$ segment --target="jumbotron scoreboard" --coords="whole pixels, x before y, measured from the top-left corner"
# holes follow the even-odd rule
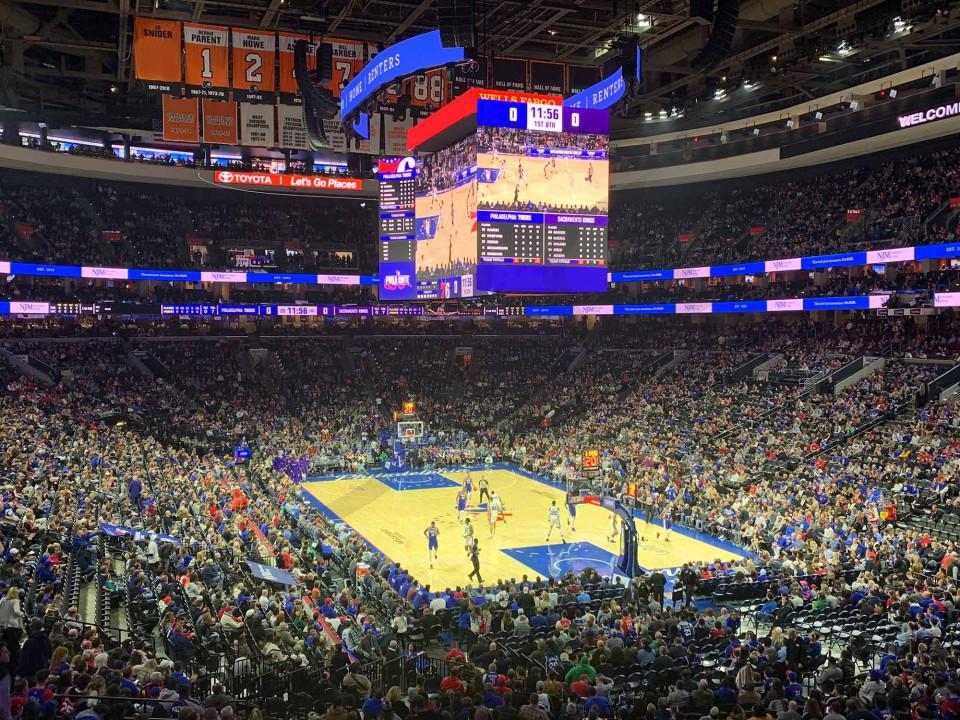
[[[394,300],[460,297],[495,291],[551,293],[606,291],[609,194],[609,113],[605,110],[564,107],[559,96],[473,89],[408,131],[408,147],[417,154],[413,171],[413,225],[410,229],[410,176],[398,173],[398,160],[381,161],[381,297]]]

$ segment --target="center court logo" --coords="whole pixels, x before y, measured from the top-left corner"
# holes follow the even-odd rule
[[[412,287],[412,283],[408,274],[402,274],[398,271],[391,275],[388,275],[383,278],[383,286],[385,290],[393,292],[405,289]]]

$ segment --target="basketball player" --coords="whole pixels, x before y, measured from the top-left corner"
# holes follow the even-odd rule
[[[592,183],[593,177],[593,167],[592,162],[588,162],[588,172],[586,178],[585,177],[586,182]]]
[[[548,512],[548,519],[549,527],[546,542],[549,542],[553,530],[557,529],[560,535],[561,541],[566,545],[566,541],[563,535],[560,520],[560,511],[555,500],[553,500]]]
[[[668,503],[664,508],[661,517],[665,535],[664,540],[666,542],[670,542],[670,536],[672,532],[672,506]],[[661,533],[658,530],[657,534],[657,538],[660,538]]]
[[[436,525],[436,521],[432,521],[430,526],[424,530],[424,534],[428,540],[428,560],[432,570],[434,560],[438,560],[438,542],[439,530]]]
[[[549,161],[544,167],[544,175],[545,179],[549,179],[553,175],[556,168],[556,158],[552,157]]]
[[[619,535],[619,530],[618,517],[616,513],[611,513],[611,533],[608,537],[608,542],[616,542]]]
[[[522,164],[522,161],[518,161],[518,176],[520,184],[525,184],[525,173],[524,168]]]
[[[576,508],[576,503],[572,502],[573,498],[572,494],[568,492],[566,497],[566,501],[568,512],[568,527],[571,532],[575,532]]]
[[[458,493],[457,500],[457,505],[458,521],[463,522],[463,515],[466,510],[467,498],[467,489],[462,486]]]
[[[475,540],[474,535],[474,528],[469,517],[465,519],[465,520],[462,532],[463,532],[464,546],[468,556]]]
[[[504,508],[502,502],[496,492],[493,492],[490,500],[488,503],[488,511],[490,530],[490,539],[494,539],[496,527],[497,520],[504,520],[503,513]]]
[[[469,471],[467,471],[464,483],[464,489],[468,498],[468,500],[473,491],[473,484],[472,477]]]
[[[519,207],[519,194],[520,186],[519,184],[515,186],[513,202],[513,207]]]

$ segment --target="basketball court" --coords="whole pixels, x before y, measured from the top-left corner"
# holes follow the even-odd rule
[[[476,264],[478,250],[475,231],[476,217],[476,184],[471,182],[440,193],[436,197],[429,195],[416,198],[415,212],[422,235],[419,231],[416,246],[416,265],[419,272],[429,269],[447,267],[454,263],[460,262]]]
[[[608,210],[609,169],[608,160],[589,160],[577,158],[547,158],[485,153],[479,153],[477,160],[478,168],[499,170],[495,182],[479,183],[479,208],[487,208],[513,204],[516,191],[517,202],[560,208],[596,208],[603,212]],[[522,163],[524,180],[520,179],[519,169]],[[592,171],[592,178],[587,179]]]
[[[344,522],[390,559],[401,562],[417,579],[435,589],[467,584],[471,566],[464,549],[462,530],[456,509],[457,496],[468,471],[452,470],[398,472],[384,471],[313,478],[302,484],[305,499],[335,522]],[[468,513],[481,549],[480,566],[484,580],[491,583],[500,578],[559,576],[593,566],[602,575],[613,574],[619,552],[620,533],[610,542],[612,513],[594,505],[578,505],[575,533],[568,530],[564,491],[540,477],[509,466],[498,465],[485,469],[470,469],[474,491],[468,502]],[[638,536],[646,538],[637,551],[640,565],[645,569],[659,569],[671,580],[680,566],[689,561],[730,560],[747,555],[745,551],[687,531],[674,530],[668,543],[663,538],[663,530],[637,519]],[[496,523],[495,537],[490,540],[487,505],[479,506],[478,481],[486,477],[491,491],[496,491],[505,505],[506,520]],[[553,499],[559,505],[567,544],[562,544],[556,530],[547,544],[548,510]],[[439,529],[439,560],[430,565],[424,531],[435,520]]]

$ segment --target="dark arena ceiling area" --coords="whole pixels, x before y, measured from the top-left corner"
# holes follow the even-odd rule
[[[617,63],[616,37],[635,35],[642,50],[642,83],[617,122],[619,136],[663,131],[663,125],[644,121],[644,114],[675,111],[680,118],[671,127],[717,122],[797,103],[960,51],[960,3],[943,0],[741,0],[732,44],[719,62],[705,71],[693,61],[708,42],[713,7],[691,0],[499,0],[495,2],[476,2],[477,54],[488,57],[520,57],[601,66]],[[0,108],[41,112],[48,120],[131,128],[149,128],[159,100],[144,93],[131,75],[132,17],[142,15],[245,27],[313,31],[328,36],[367,40],[383,45],[438,27],[435,0],[150,0],[0,0]]]

